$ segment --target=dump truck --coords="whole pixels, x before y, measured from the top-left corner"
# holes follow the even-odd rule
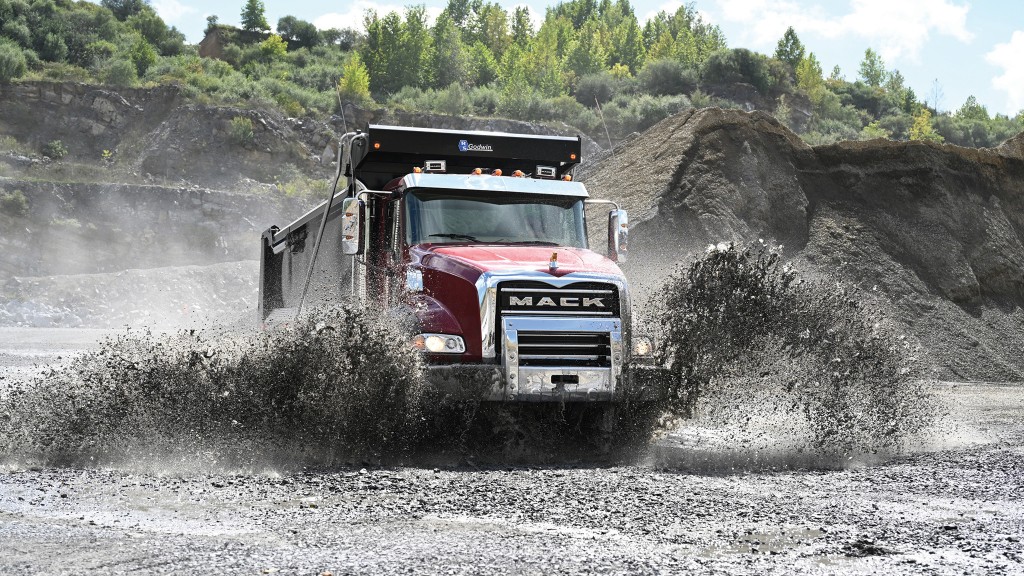
[[[395,319],[409,331],[409,344],[424,353],[430,379],[456,387],[485,383],[476,389],[485,401],[591,403],[613,409],[629,386],[638,387],[640,370],[654,370],[652,341],[632,326],[629,285],[618,265],[628,252],[628,214],[612,201],[590,199],[585,186],[571,177],[582,156],[582,138],[370,125],[367,130],[348,133],[340,140],[338,175],[346,184],[318,206],[285,227],[272,226],[262,234],[259,315],[264,325],[292,321],[302,308],[329,302],[368,307]],[[606,210],[607,246],[604,254],[589,249],[587,214]]]

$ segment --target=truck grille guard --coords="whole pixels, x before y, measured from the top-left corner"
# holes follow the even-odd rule
[[[481,309],[481,330],[483,359],[500,359],[503,375],[503,395],[524,400],[546,400],[552,395],[567,393],[573,399],[612,398],[623,367],[628,360],[628,342],[631,323],[627,284],[621,276],[576,271],[558,278],[542,272],[513,271],[483,273],[477,283]],[[500,309],[499,298],[509,299],[501,285],[510,286],[508,293],[539,297],[548,294],[579,300],[585,297],[612,299],[601,306],[565,308],[556,299],[543,310],[528,306],[521,310]]]

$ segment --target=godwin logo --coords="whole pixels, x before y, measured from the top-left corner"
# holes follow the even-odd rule
[[[468,142],[468,140],[459,140],[458,147],[459,151],[464,152],[474,151],[475,152],[493,152],[492,146],[490,145],[473,144]]]

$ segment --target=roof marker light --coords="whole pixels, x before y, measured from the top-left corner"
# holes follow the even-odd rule
[[[470,173],[473,175],[482,175],[483,172],[481,168],[476,168]]]
[[[577,159],[577,155],[575,153],[571,153],[570,156],[570,160],[576,161],[575,160]]]
[[[380,142],[374,142],[373,147],[375,150],[379,150],[381,147],[381,146]]]
[[[501,176],[502,174],[502,170],[500,169],[496,169],[492,171],[491,175],[494,176]]]
[[[572,179],[572,175],[568,174],[567,174],[562,177],[562,180],[567,181],[571,181]]]
[[[512,177],[516,177],[521,178],[525,177],[525,173],[524,173],[520,170],[515,170],[511,175]]]
[[[415,174],[419,174],[423,172],[422,168],[418,167],[413,167],[413,173]]]

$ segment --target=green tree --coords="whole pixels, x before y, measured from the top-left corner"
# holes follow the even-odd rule
[[[118,20],[123,21],[149,7],[146,0],[101,0],[100,4],[111,11]]]
[[[582,28],[575,43],[566,57],[565,67],[575,74],[577,78],[598,72],[605,69],[607,60],[607,54],[604,47],[604,31],[600,23],[596,21],[589,21]]]
[[[372,102],[370,95],[370,79],[369,74],[358,53],[354,52],[342,70],[342,76],[338,84],[338,91],[342,101],[350,101],[357,104],[364,105]]]
[[[919,140],[940,143],[945,139],[939,134],[934,131],[931,120],[931,113],[927,108],[922,107],[919,113],[914,116],[913,123],[909,131],[909,139],[913,141]]]
[[[470,23],[468,41],[471,42],[479,40],[485,44],[499,62],[512,42],[512,37],[509,32],[508,14],[497,2],[481,4],[477,11],[476,16]]]
[[[645,58],[645,51],[643,43],[643,34],[635,17],[630,13],[621,20],[612,30],[610,37],[609,62],[613,64],[621,64],[627,67],[634,75],[642,68]]]
[[[270,30],[270,26],[266,19],[265,12],[265,7],[262,0],[246,0],[241,13],[241,26],[243,30],[250,32],[264,32]]]
[[[888,73],[884,86],[886,93],[886,100],[890,108],[895,108],[901,110],[905,108],[905,101],[908,89],[905,85],[905,79],[899,70],[894,70]]]
[[[427,18],[425,5],[406,7],[405,20],[401,28],[399,49],[396,55],[392,60],[389,71],[398,81],[399,88],[403,85],[409,85],[423,88],[427,86],[429,79],[429,58],[432,47],[432,38],[427,23]]]
[[[364,28],[366,29],[367,39],[361,51],[361,58],[369,73],[371,92],[375,94],[388,94],[396,92],[404,84],[403,79],[397,79],[390,76],[389,71],[395,58],[402,30],[402,24],[401,17],[395,12],[388,13],[383,18],[379,17],[375,11],[369,10],[364,17]]]
[[[974,95],[970,95],[965,102],[957,111],[955,114],[959,119],[972,120],[988,121],[990,118],[985,106],[980,104],[977,100]]]
[[[788,27],[782,38],[778,42],[774,57],[779,60],[788,64],[791,69],[795,71],[800,64],[804,61],[806,49],[798,37],[793,27]]]
[[[797,86],[807,94],[810,99],[815,105],[820,104],[826,90],[822,69],[820,64],[813,52],[800,61],[796,68]]]
[[[433,30],[433,41],[434,49],[431,54],[431,63],[430,68],[434,74],[432,85],[439,89],[446,88],[454,83],[462,84],[468,79],[470,70],[470,61],[468,51],[461,40],[461,33],[447,13],[443,13],[438,17]]]
[[[877,88],[882,86],[886,79],[887,74],[884,62],[880,56],[870,48],[866,49],[864,58],[860,65],[859,71],[860,77],[867,85]]]
[[[290,47],[297,48],[311,48],[319,44],[321,40],[320,34],[315,25],[307,21],[296,18],[293,16],[286,16],[279,19],[277,26],[277,33],[287,42]]]
[[[481,42],[476,42],[469,48],[470,74],[469,78],[474,85],[479,86],[485,86],[492,83],[498,79],[499,67],[498,63],[488,48]]]
[[[523,6],[519,6],[514,9],[512,20],[511,31],[512,42],[524,49],[528,46],[529,42],[533,35],[532,24],[530,20],[528,7]]]

